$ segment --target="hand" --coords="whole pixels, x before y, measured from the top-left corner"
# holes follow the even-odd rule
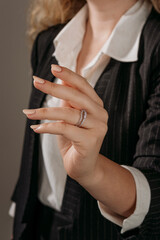
[[[37,133],[49,133],[58,135],[58,143],[60,152],[64,162],[64,166],[69,176],[76,180],[85,179],[95,174],[96,166],[100,149],[107,130],[108,113],[103,106],[103,102],[96,93],[94,89],[90,85],[84,78],[66,68],[55,65],[52,65],[52,74],[56,77],[62,80],[62,84],[52,83],[34,76],[34,86],[39,90],[45,93],[53,96],[62,99],[60,107],[44,108],[29,110],[23,110],[27,117],[31,119],[44,120],[42,119],[54,120],[58,120],[57,122],[53,122],[36,125],[32,125],[31,128]],[[84,108],[87,112],[87,117],[81,127],[75,126],[80,117],[80,110]]]

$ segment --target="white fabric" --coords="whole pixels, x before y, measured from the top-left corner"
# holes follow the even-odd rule
[[[108,213],[102,209],[98,200],[98,205],[101,213],[104,217],[118,225],[122,227],[121,232],[122,234],[127,231],[135,228],[140,226],[144,219],[149,209],[151,198],[151,194],[149,185],[146,178],[142,172],[137,169],[133,167],[122,165],[122,167],[123,167],[130,171],[134,178],[136,185],[136,205],[134,213],[124,220],[121,216],[108,214]]]
[[[8,214],[12,217],[14,217],[15,216],[16,204],[15,202],[12,202],[11,206],[10,206]]]
[[[104,45],[96,57],[97,61],[102,52],[107,55],[117,60],[124,62],[137,61],[138,57],[138,53],[139,43],[141,32],[145,22],[151,10],[152,6],[148,1],[139,0],[136,4],[129,9],[119,20],[112,32],[109,38]],[[81,48],[82,44],[83,37],[85,32],[85,28],[86,20],[88,16],[88,8],[86,4],[78,13],[61,31],[54,40],[54,44],[56,48],[54,54],[58,60],[60,65],[64,65],[70,67],[71,69],[75,67],[73,62]]]
[[[124,62],[133,61],[137,61],[140,36],[142,29],[151,10],[152,5],[142,0],[140,0],[122,16],[113,30],[110,36],[95,58],[84,68],[82,70],[81,75],[86,78],[94,89],[97,80],[107,65],[111,57]],[[67,174],[63,166],[63,161],[58,148],[56,135],[46,134],[41,134],[41,139],[42,155],[40,171],[39,192],[38,197],[42,203],[59,211],[61,209]],[[88,13],[87,3],[78,13],[61,31],[54,40],[55,50],[53,54],[56,58],[59,64],[59,65],[67,67],[73,71],[76,71],[76,60],[79,52],[82,46],[82,42],[85,31],[85,26]],[[122,232],[132,229],[135,225],[139,226],[148,211],[148,207],[150,204],[150,189],[147,180],[142,173],[136,169],[129,167],[128,170],[132,173],[136,183],[137,193],[136,211],[128,218],[121,222],[101,210],[102,215],[122,227]],[[61,100],[48,95],[42,107],[55,107],[59,106]],[[55,82],[61,83],[61,80],[55,78]],[[13,205],[10,213],[14,214]],[[144,184],[140,184],[142,178]],[[45,120],[41,122],[48,122]]]

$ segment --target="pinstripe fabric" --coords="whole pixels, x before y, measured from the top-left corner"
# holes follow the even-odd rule
[[[151,205],[148,213],[143,223],[140,227],[127,232],[121,235],[119,227],[113,224],[101,216],[97,206],[97,202],[75,181],[68,176],[65,191],[61,213],[57,214],[57,223],[61,222],[57,229],[59,236],[59,240],[145,240],[153,240],[160,239],[160,16],[153,9],[144,27],[140,41],[138,61],[125,63],[112,59],[98,80],[95,89],[97,93],[103,100],[105,108],[109,113],[108,132],[104,139],[100,153],[112,160],[120,164],[131,165],[141,170],[147,178],[151,188]],[[12,198],[17,203],[16,214],[14,225],[14,240],[24,239],[32,239],[32,237],[27,231],[27,226],[32,224],[36,201],[37,189],[38,147],[39,137],[29,129],[29,125],[37,123],[37,121],[27,120],[26,132],[22,160],[21,170],[17,186]],[[57,63],[51,56],[53,52],[53,44],[52,40],[57,34],[63,26],[58,25],[40,33],[35,42],[32,53],[32,65],[34,74],[54,82],[54,79],[50,72],[50,63]],[[46,95],[33,88],[29,108],[36,108],[41,106],[45,96]]]

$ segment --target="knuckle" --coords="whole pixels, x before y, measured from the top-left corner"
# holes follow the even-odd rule
[[[50,122],[43,124],[43,126],[48,130],[52,127],[52,123]]]
[[[104,123],[103,132],[105,136],[108,130],[108,126],[109,125],[105,124]]]
[[[75,97],[77,97],[77,90],[73,88],[70,88],[71,94]]]
[[[99,123],[98,133],[100,137],[104,137],[106,134],[108,130],[108,125],[105,123],[101,123],[100,125]]]
[[[66,129],[67,125],[64,121],[63,123],[57,123],[57,127],[59,128],[60,132],[64,133]]]
[[[68,89],[70,92],[70,96],[68,95],[66,98],[66,99],[70,104],[74,101],[71,99],[76,99],[77,97],[78,92],[77,91],[75,88],[68,87]],[[71,95],[73,97],[70,98]]]
[[[39,109],[37,113],[40,118],[42,119],[46,119],[48,114],[48,109],[46,108],[42,108],[40,109]]]
[[[103,106],[104,108],[104,103],[102,99],[100,98],[99,102],[102,108]]]
[[[54,95],[58,89],[59,85],[59,84],[53,82],[49,82],[48,90],[48,94],[52,96],[54,96]]]
[[[41,111],[42,115],[45,116],[47,115],[48,111],[48,109],[47,108],[43,108]]]
[[[109,117],[108,112],[104,109],[103,113],[104,111],[103,115],[104,113],[104,117],[102,118],[104,118],[104,122],[107,123],[108,123],[108,119]]]
[[[96,101],[100,108],[104,108],[104,104],[101,98],[97,97]]]

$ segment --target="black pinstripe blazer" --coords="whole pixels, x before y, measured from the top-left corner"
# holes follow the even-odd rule
[[[140,227],[120,235],[120,228],[102,217],[98,209],[96,200],[91,196],[75,181],[67,176],[67,180],[61,213],[57,214],[59,240],[116,240],[120,239],[133,240],[151,240],[160,239],[160,15],[153,9],[146,22],[141,35],[138,57],[138,61],[124,63],[111,58],[110,62],[99,78],[95,87],[95,91],[103,100],[105,109],[109,112],[108,132],[105,137],[101,148],[100,153],[119,164],[123,164],[136,167],[144,173],[150,185],[151,191],[151,205],[148,213]],[[38,157],[39,135],[34,133],[29,127],[32,123],[36,125],[37,121],[31,120],[27,120],[20,174],[18,180],[12,199],[16,204],[16,212],[14,224],[14,240],[25,239],[32,239],[32,237],[27,231],[27,226],[32,227],[33,218],[37,199],[38,165]],[[65,25],[57,25],[39,34],[34,43],[31,59],[34,76],[35,75],[54,82],[54,78],[50,71],[50,64],[57,63],[52,54],[54,50],[53,43],[53,39]],[[46,95],[33,87],[29,105],[30,108],[40,108]]]

